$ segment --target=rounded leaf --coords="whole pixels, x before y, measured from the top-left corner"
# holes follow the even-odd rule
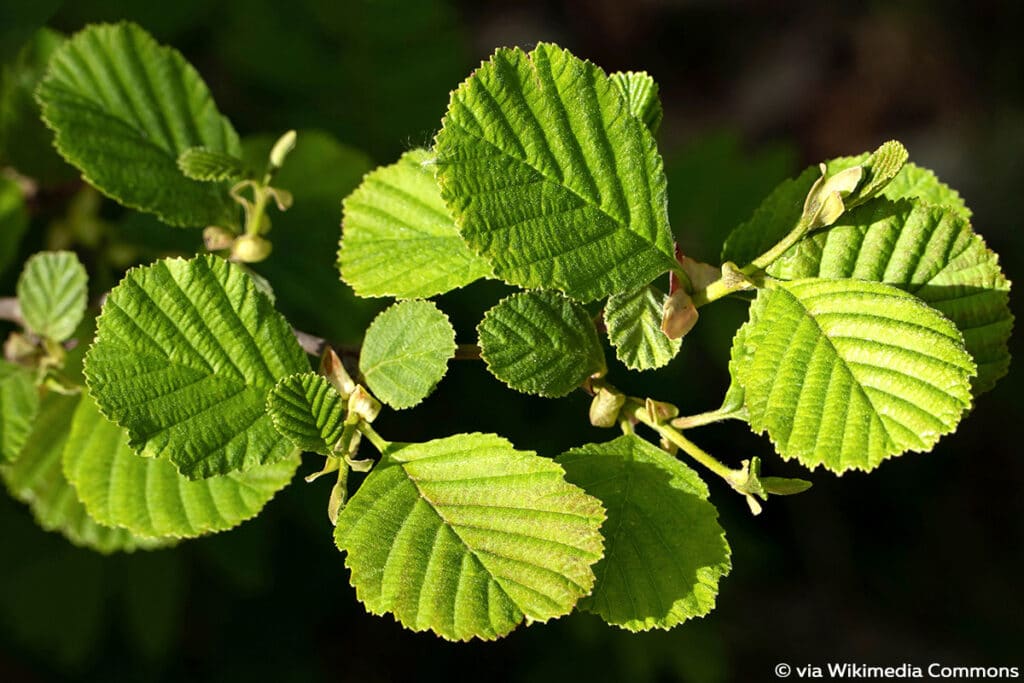
[[[345,404],[341,396],[324,376],[313,373],[301,373],[282,378],[270,393],[267,400],[267,410],[276,429],[299,449],[330,456],[343,431],[345,416]]]
[[[84,316],[87,305],[88,287],[88,277],[87,272],[74,253],[63,251],[37,253],[27,260],[17,284],[18,301],[27,326],[32,332],[60,343],[71,337]]]

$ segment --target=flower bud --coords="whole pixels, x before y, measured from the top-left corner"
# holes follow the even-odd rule
[[[272,246],[270,242],[259,236],[258,235],[242,235],[235,239],[231,249],[231,258],[236,261],[247,263],[259,262],[267,258],[271,252]]]
[[[625,403],[626,397],[621,393],[602,386],[594,396],[590,406],[589,415],[591,424],[597,427],[612,427],[617,424],[621,408]]]
[[[695,325],[699,316],[696,308],[687,292],[680,288],[666,300],[663,307],[663,315],[661,329],[669,339],[678,339],[684,337]]]

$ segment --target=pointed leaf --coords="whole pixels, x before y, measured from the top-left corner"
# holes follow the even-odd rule
[[[671,339],[661,330],[663,307],[667,297],[651,285],[635,291],[611,296],[605,304],[604,314],[609,340],[615,348],[617,357],[631,370],[648,370],[664,366],[676,356],[681,346],[682,339]]]
[[[171,225],[187,227],[219,223],[232,216],[233,205],[225,187],[192,180],[182,174],[176,163],[181,152],[200,145],[213,151],[239,156],[238,137],[229,121],[219,113],[208,90],[198,73],[175,49],[162,46],[136,24],[122,23],[90,26],[70,39],[53,54],[48,73],[36,91],[45,121],[55,132],[56,149],[95,187],[126,206],[153,213]]]
[[[637,117],[629,115],[628,103],[618,88],[598,67],[550,44],[542,44],[528,54],[518,49],[500,49],[454,92],[436,143],[440,189],[467,243],[490,262],[498,278],[529,288],[556,288],[585,301],[638,288],[676,265],[667,216],[665,176],[652,134]]]
[[[971,402],[970,379],[976,367],[964,347],[961,334],[949,320],[912,295],[885,284],[852,280],[807,279],[777,284],[773,289],[761,290],[751,308],[751,318],[737,336],[731,369],[744,389],[751,428],[758,433],[767,431],[780,454],[812,468],[820,464],[837,473],[852,469],[871,470],[888,457],[908,451],[929,451],[942,435],[953,431]]]
[[[566,470],[566,479],[600,500],[608,512],[604,528],[606,555],[594,568],[597,579],[593,594],[583,600],[579,607],[600,615],[605,621],[631,631],[671,628],[690,618],[703,616],[713,609],[720,579],[731,569],[729,545],[717,520],[717,510],[708,500],[708,490],[695,471],[657,447],[634,435],[624,435],[610,442],[583,446],[569,451],[555,459]]]
[[[268,396],[267,410],[276,429],[296,446],[304,451],[318,453],[325,456],[331,454],[342,433],[345,416],[345,405],[341,396],[324,376],[313,373],[305,373],[288,376],[280,380]]]
[[[190,179],[207,182],[216,181],[241,181],[252,177],[253,173],[247,166],[243,160],[234,155],[209,149],[205,147],[191,147],[181,153],[177,160],[177,164],[182,173]]]
[[[946,315],[962,332],[966,346],[978,366],[978,373],[972,382],[975,395],[988,391],[1008,371],[1010,356],[1007,346],[1014,318],[1009,309],[1009,282],[1000,269],[997,255],[988,249],[983,239],[973,232],[967,220],[953,210],[906,200],[895,202],[877,199],[843,216],[836,225],[798,243],[767,270],[771,275],[784,279],[813,277],[862,279],[887,283],[915,295]]]
[[[90,398],[86,397],[78,404],[70,428],[70,435],[63,449],[63,470],[90,516],[102,525],[124,528],[139,536],[158,538],[188,538],[230,529],[256,516],[275,494],[290,482],[299,463],[298,455],[267,465],[239,472],[192,481],[181,475],[168,459],[142,457],[131,451],[125,431],[102,416]]]
[[[76,328],[82,320],[87,306],[88,276],[84,267],[73,252],[41,252],[30,257],[26,263],[17,284],[18,301],[27,326],[32,332],[60,343],[72,336]]]
[[[652,77],[645,72],[614,72],[608,77],[620,90],[627,102],[630,112],[642,121],[652,134],[656,134],[660,126],[663,116],[663,110],[658,94],[658,86]]]
[[[384,311],[372,322],[366,333],[359,360],[359,368],[370,389],[379,399],[393,408],[400,409],[415,406],[429,395],[447,372],[447,363],[454,355],[456,347],[454,330],[446,315],[430,301],[407,301],[395,304]]]
[[[23,367],[0,360],[0,464],[10,463],[17,457],[30,433],[39,410],[39,395],[32,372]]]
[[[419,444],[392,444],[340,515],[335,533],[336,544],[344,551],[358,597],[373,614],[391,613],[406,627],[416,631],[430,630],[449,640],[494,639],[511,631],[524,619],[543,621],[567,614],[594,586],[592,566],[602,555],[602,540],[598,530],[605,517],[598,501],[564,481],[562,469],[551,460],[518,450],[502,437],[484,434],[464,434]]]
[[[606,366],[602,348],[592,318],[581,305],[554,292],[522,292],[505,298],[487,312],[477,329],[483,357],[491,373],[514,389],[522,392],[551,397],[563,396],[578,387],[591,375],[604,373]]]
[[[268,464],[288,458],[295,448],[275,430],[266,411],[266,397],[280,377],[309,370],[309,364],[288,324],[240,266],[207,254],[190,260],[166,259],[132,271],[110,292],[97,323],[97,338],[86,357],[86,381],[102,412],[129,431],[132,447],[149,455],[168,457],[186,477],[195,479]]]
[[[401,298],[426,298],[458,288],[492,274],[489,264],[471,251],[462,238],[443,200],[431,167],[431,154],[425,150],[413,150],[403,155],[397,163],[377,169],[366,176],[358,189],[346,198],[343,204],[343,229],[339,260],[342,277],[360,297],[391,296]]]

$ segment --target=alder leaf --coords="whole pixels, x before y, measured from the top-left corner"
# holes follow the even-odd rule
[[[658,94],[658,86],[652,77],[645,72],[617,72],[610,74],[609,79],[618,87],[625,98],[630,112],[636,117],[640,119],[652,134],[656,134],[660,126],[663,116],[663,110]]]
[[[2,273],[15,261],[21,241],[29,225],[29,219],[21,189],[15,182],[4,177],[0,177],[0,273]]]
[[[39,395],[32,372],[26,368],[0,360],[0,464],[10,463],[17,457],[31,432],[34,422],[39,410]]]
[[[88,277],[87,272],[74,253],[63,251],[37,253],[27,260],[17,284],[17,295],[23,318],[30,331],[57,342],[62,342],[72,336],[84,316],[87,305],[88,287]]]
[[[125,431],[102,416],[90,398],[86,397],[79,403],[70,425],[70,434],[63,450],[64,473],[91,517],[102,525],[124,528],[139,536],[158,538],[188,538],[230,529],[257,515],[273,496],[291,481],[300,459],[297,454],[269,465],[193,481],[179,474],[172,463],[164,458],[141,457],[132,451]]]
[[[36,92],[46,124],[55,131],[55,144],[61,155],[80,170],[86,181],[124,205],[158,215],[165,223],[186,228],[231,221],[234,206],[225,186],[195,181],[183,175],[176,164],[180,154],[191,147],[205,147],[212,151],[240,156],[239,139],[230,122],[220,114],[202,78],[177,50],[159,45],[149,34],[133,23],[92,25],[72,37],[52,55],[48,72]]]
[[[972,213],[957,191],[939,180],[931,170],[916,165],[912,163],[907,163],[891,182],[882,191],[880,195],[892,200],[918,198],[928,204],[945,207],[967,219],[971,217]]]
[[[597,579],[593,594],[581,601],[580,608],[596,613],[609,623],[631,631],[671,628],[690,618],[704,616],[713,609],[720,579],[731,570],[730,551],[714,507],[708,500],[708,490],[696,472],[669,454],[635,435],[625,435],[607,443],[586,445],[569,451],[555,459],[566,470],[566,479],[601,501],[608,514],[603,528],[606,550],[604,558],[593,568]]]
[[[952,432],[971,402],[970,381],[976,369],[954,324],[919,299],[890,285],[849,279],[831,280],[814,278],[777,283],[773,288],[761,290],[751,307],[750,320],[738,332],[730,368],[744,390],[751,428],[758,433],[767,431],[780,454],[812,468],[820,465],[839,474],[850,469],[871,470],[887,458],[908,451],[928,452],[942,435]]]
[[[42,400],[34,428],[13,465],[0,467],[0,474],[12,496],[28,504],[39,526],[46,530],[60,532],[74,544],[105,553],[122,550],[147,549],[168,545],[168,541],[135,537],[126,530],[100,525],[90,517],[63,473],[61,458],[64,445],[68,438],[72,419],[81,395],[69,396],[51,393]]]
[[[487,312],[477,329],[482,356],[492,374],[512,388],[522,392],[550,397],[564,396],[579,386],[591,375],[604,374],[606,367],[603,350],[591,317],[581,305],[557,293],[540,291],[518,293],[505,298]]]
[[[594,583],[593,564],[603,555],[599,528],[605,516],[599,502],[565,481],[562,468],[549,459],[515,449],[506,439],[490,434],[463,434],[419,444],[392,444],[342,512],[335,531],[336,546],[347,553],[346,563],[359,599],[374,614],[392,613],[401,624],[415,631],[430,630],[449,640],[494,639],[509,633],[524,619],[543,622],[569,613],[579,599],[590,593]]]
[[[652,286],[647,286],[633,292],[613,295],[607,300],[604,310],[604,318],[609,340],[615,348],[617,357],[630,369],[640,371],[663,367],[676,356],[681,347],[682,339],[671,339],[661,330],[663,306],[668,297]]]
[[[341,396],[324,376],[310,372],[288,376],[281,379],[269,394],[267,401],[267,410],[277,431],[288,438],[297,448],[327,456],[333,454],[333,448],[341,436],[345,415],[345,405]]]
[[[1014,319],[1009,309],[1009,282],[1000,269],[997,255],[988,249],[983,239],[972,231],[969,221],[953,209],[927,205],[916,201],[877,199],[840,218],[836,225],[798,243],[768,269],[770,275],[784,279],[818,277],[835,279],[853,278],[883,282],[913,294],[941,312],[957,326],[963,335],[966,347],[978,366],[978,373],[972,382],[975,396],[987,391],[1008,371],[1010,355],[1007,345]]]
[[[288,324],[241,266],[208,254],[189,259],[167,259],[129,271],[121,283],[110,292],[98,321],[96,340],[86,356],[85,373],[89,389],[103,413],[129,431],[131,448],[153,456],[167,456],[190,480],[273,463],[288,458],[295,448],[277,432],[266,413],[266,397],[280,377],[309,370],[309,363]]]
[[[254,175],[243,160],[234,155],[209,149],[205,147],[191,147],[181,153],[177,160],[177,164],[182,173],[190,179],[207,182],[228,181],[236,182],[250,178]]]
[[[431,154],[425,150],[413,150],[404,154],[395,164],[379,168],[366,175],[361,185],[343,201],[343,228],[338,264],[342,277],[360,297],[426,298],[464,286],[478,279],[491,276],[491,268],[485,260],[472,252],[462,238],[443,200],[431,167]]]
[[[553,45],[542,43],[528,54],[519,49],[500,49],[454,92],[435,146],[438,156],[437,175],[443,195],[467,244],[490,262],[497,277],[528,288],[553,288],[584,301],[638,288],[676,265],[667,215],[666,180],[653,136],[639,118],[632,116],[618,86],[595,65]]]

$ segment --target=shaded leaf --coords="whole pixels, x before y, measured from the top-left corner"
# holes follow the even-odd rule
[[[27,259],[17,285],[17,295],[22,314],[27,326],[32,332],[60,343],[71,337],[84,316],[87,304],[88,288],[88,276],[84,267],[74,253],[63,251],[38,253]]]
[[[18,253],[19,246],[29,224],[29,220],[21,190],[16,183],[4,177],[0,177],[0,273],[4,272],[13,262]]]
[[[222,181],[239,181],[252,177],[253,173],[247,166],[243,160],[231,154],[220,152],[203,147],[192,147],[181,153],[177,160],[177,164],[182,173],[189,178],[205,182]]]
[[[39,409],[39,395],[32,372],[26,368],[0,360],[0,464],[10,463],[17,457],[30,434]]]
[[[345,403],[326,377],[311,372],[292,375],[282,378],[270,393],[267,400],[267,410],[276,429],[296,446],[304,451],[318,453],[324,456],[333,454],[333,448],[341,436],[345,415]]]
[[[617,357],[629,368],[635,370],[646,370],[662,367],[674,358],[681,347],[682,339],[671,339],[661,330],[663,307],[668,298],[651,285],[635,291],[611,296],[605,304],[604,317],[609,339],[616,350]]]

